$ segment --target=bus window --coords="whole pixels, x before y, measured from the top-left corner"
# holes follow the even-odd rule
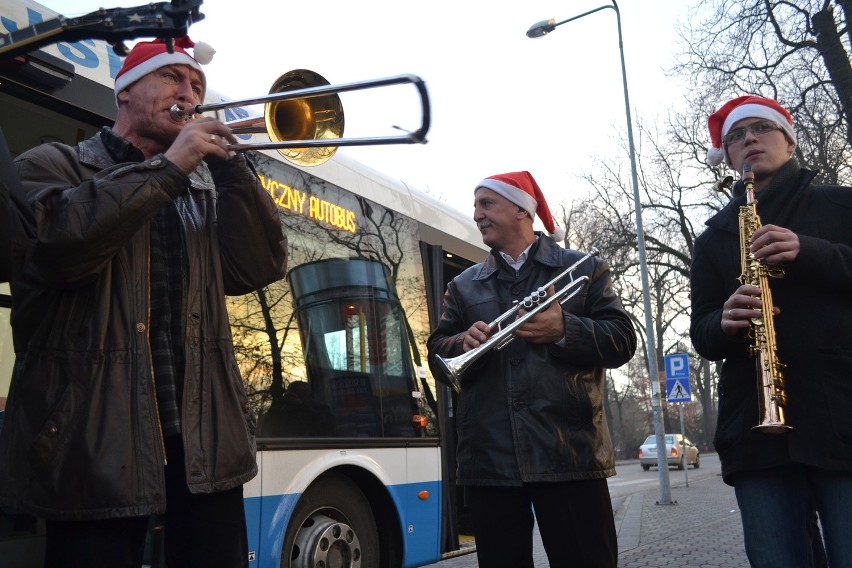
[[[419,411],[412,393],[417,388],[401,307],[386,267],[379,262],[362,259],[327,259],[295,267],[289,275],[306,367],[306,372],[312,403],[326,409],[334,428],[330,435],[342,437],[400,437],[417,435],[411,419]],[[288,435],[288,432],[270,432],[268,424],[283,422],[274,418],[273,407],[286,408],[273,402],[262,425],[262,435]]]

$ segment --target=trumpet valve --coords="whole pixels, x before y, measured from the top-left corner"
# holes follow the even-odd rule
[[[531,293],[531,294],[525,297],[521,303],[521,307],[528,310],[539,304],[546,296],[546,291],[540,288]]]

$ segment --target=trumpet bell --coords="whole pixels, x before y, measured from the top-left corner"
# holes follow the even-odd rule
[[[264,116],[268,135],[272,143],[304,140],[328,140],[342,138],[345,120],[343,109],[339,96],[334,93],[306,98],[298,98],[266,102]],[[274,82],[269,93],[274,94],[330,84],[320,75],[310,70],[298,69],[287,72]],[[316,147],[318,146],[301,148],[278,148],[278,152],[287,160],[298,165],[307,166],[318,165],[330,159],[337,150],[336,146]]]

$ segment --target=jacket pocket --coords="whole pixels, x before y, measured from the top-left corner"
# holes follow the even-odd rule
[[[714,436],[714,447],[722,455],[735,446],[741,441],[744,431],[751,429],[747,423],[747,409],[756,408],[757,395],[755,394],[754,399],[742,397],[738,398],[729,395],[721,394],[719,398],[719,406],[716,432]]]
[[[596,382],[584,380],[584,372],[576,372],[567,374],[563,382],[564,418],[567,427],[577,429],[592,426],[594,412],[592,398],[588,389],[598,389]]]
[[[48,378],[40,385],[43,390],[43,412],[36,411],[35,416],[42,416],[38,430],[33,432],[32,442],[28,449],[28,460],[33,468],[54,468],[58,462],[63,461],[61,457],[64,448],[69,444],[79,418],[79,409],[82,402],[88,398],[86,391],[80,383],[67,374],[72,370],[84,368],[81,362],[55,358],[47,356],[41,361],[32,365],[32,369],[22,372],[22,376]],[[32,395],[27,400],[33,401]]]

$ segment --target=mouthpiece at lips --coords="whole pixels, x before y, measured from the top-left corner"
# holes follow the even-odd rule
[[[184,121],[186,122],[193,119],[196,113],[192,112],[188,112],[184,110],[178,105],[174,104],[169,110],[171,118],[176,121]]]

